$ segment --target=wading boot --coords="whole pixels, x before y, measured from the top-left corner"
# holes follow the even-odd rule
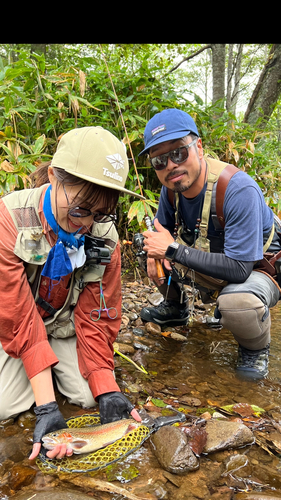
[[[270,344],[268,344],[265,348],[258,350],[249,350],[239,345],[238,349],[238,353],[237,370],[238,374],[248,379],[256,380],[264,378],[268,373],[269,350]]]
[[[146,307],[142,309],[140,315],[142,320],[148,322],[152,322],[164,327],[167,326],[177,326],[186,325],[189,317],[189,311],[186,303],[181,304],[175,301],[162,301],[158,306],[154,307]]]

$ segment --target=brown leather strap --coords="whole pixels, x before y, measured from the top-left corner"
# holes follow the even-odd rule
[[[229,163],[222,171],[217,182],[216,195],[216,213],[219,221],[222,227],[224,227],[225,223],[223,212],[223,208],[225,192],[229,181],[236,172],[240,171],[240,169]]]

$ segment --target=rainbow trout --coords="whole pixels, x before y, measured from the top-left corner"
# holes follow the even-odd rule
[[[123,419],[114,422],[96,426],[80,428],[67,428],[52,432],[42,437],[43,445],[46,449],[51,450],[57,445],[63,443],[67,444],[67,448],[72,448],[74,454],[90,453],[105,447],[123,437],[128,433],[139,427],[141,423],[137,422],[133,419]]]

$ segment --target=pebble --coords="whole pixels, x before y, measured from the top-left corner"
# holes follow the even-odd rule
[[[123,344],[118,342],[118,346],[117,348],[117,344],[114,343],[113,345],[120,353],[125,354],[134,354],[135,352],[135,350],[133,346],[129,344]]]
[[[155,324],[151,322],[147,322],[149,323],[146,323],[145,328],[146,332],[153,335],[160,335],[161,333],[161,329],[160,325]]]
[[[128,317],[130,321],[136,321],[138,319],[138,315],[134,312],[129,312],[131,313],[127,313],[127,317]]]
[[[137,327],[133,328],[132,333],[137,336],[141,336],[145,335],[145,328],[144,326],[142,327]]]
[[[164,300],[163,295],[159,292],[155,292],[148,296],[147,299],[153,306],[158,306]]]
[[[171,332],[170,338],[174,340],[182,342],[187,341],[187,338],[184,336],[180,334],[173,332]]]
[[[140,349],[145,351],[149,351],[150,350],[149,346],[146,345],[139,342],[135,342],[134,341],[133,346],[135,349]]]

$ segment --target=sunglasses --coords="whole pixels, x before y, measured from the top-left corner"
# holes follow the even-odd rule
[[[188,149],[197,142],[198,138],[196,138],[190,143],[181,147],[153,158],[150,158],[150,162],[152,166],[156,171],[160,171],[166,168],[168,163],[168,159],[170,158],[172,162],[178,164],[182,163],[188,159],[189,153]]]
[[[80,218],[92,216],[93,217],[93,221],[99,223],[114,222],[117,220],[117,216],[112,214],[106,214],[99,212],[91,212],[91,210],[86,208],[76,207],[69,209],[68,213],[71,217]],[[64,192],[68,205],[70,205],[66,191],[64,185],[63,186]]]

